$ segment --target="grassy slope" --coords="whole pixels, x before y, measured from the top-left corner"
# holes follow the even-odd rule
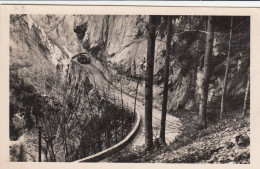
[[[174,115],[180,118],[183,122],[183,132],[178,136],[174,142],[167,146],[160,146],[155,143],[155,147],[152,151],[144,153],[143,146],[135,150],[129,149],[122,152],[116,154],[111,157],[111,160],[116,162],[143,162],[176,163],[250,163],[250,152],[249,148],[250,142],[250,128],[249,117],[245,117],[241,115],[241,111],[235,111],[227,115],[227,117],[221,123],[217,124],[218,123],[209,122],[208,128],[200,131],[194,129],[196,113],[194,112],[184,112],[180,112]],[[238,142],[235,137],[240,138]],[[245,143],[243,145],[241,140]],[[243,135],[240,137],[238,136]]]

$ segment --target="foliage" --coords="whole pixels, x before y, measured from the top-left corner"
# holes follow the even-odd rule
[[[11,91],[10,98],[10,113],[9,117],[10,127],[10,138],[11,140],[15,140],[19,137],[18,135],[22,128],[24,127],[30,129],[32,128],[34,124],[33,123],[31,111],[31,105],[32,107],[34,101],[40,96],[35,93],[36,92],[33,86],[31,85],[26,84],[23,79],[18,77],[17,74],[10,73],[10,93]],[[25,126],[15,126],[17,125],[13,123],[13,118],[17,115],[24,118],[25,122],[26,120]]]

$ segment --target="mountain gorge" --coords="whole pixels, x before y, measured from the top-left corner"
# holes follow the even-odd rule
[[[115,85],[120,87],[119,78],[122,81],[124,90],[133,95],[136,87],[136,80],[128,77],[144,77],[146,61],[147,45],[147,34],[146,30],[147,16],[92,16],[82,17],[78,16],[76,20],[74,32],[75,31],[84,49],[92,53],[93,57],[101,63],[94,65],[102,70],[108,79]],[[196,108],[200,92],[200,85],[203,60],[205,49],[206,27],[205,23],[198,22],[202,17],[195,17],[189,19],[195,21],[192,23],[188,22],[189,18],[184,16],[176,20],[174,36],[172,40],[173,47],[171,54],[169,83],[170,87],[169,92],[169,102],[168,107],[173,110],[182,109],[192,109]],[[249,41],[248,37],[249,33],[244,26],[240,26],[236,29],[243,29],[244,32],[235,31],[235,35],[232,64],[231,79],[228,85],[228,89],[231,99],[235,102],[241,99],[240,95],[246,86],[246,81],[249,64],[249,48],[247,48]],[[219,26],[219,29],[215,34],[216,38],[214,43],[212,67],[212,74],[209,101],[215,102],[220,97],[223,81],[223,73],[225,70],[225,56],[228,52],[222,49],[227,47],[226,40],[228,32]],[[160,107],[161,103],[164,59],[166,47],[165,23],[162,23],[157,33],[155,55],[155,64],[154,73],[155,77],[154,94],[156,107]],[[138,91],[141,99],[143,99],[144,91],[144,84],[142,80]],[[244,25],[250,21],[246,19],[242,21]],[[219,24],[223,24],[224,20],[218,19]],[[240,24],[241,18],[236,19],[237,24]],[[239,81],[240,77],[245,80]]]
[[[122,93],[135,97],[138,92],[137,100],[144,104],[145,98],[145,73],[146,69],[148,16],[135,15],[24,15],[10,15],[10,119],[11,161],[22,161],[19,158],[24,150],[32,153],[25,155],[27,161],[36,161],[38,147],[37,142],[38,128],[42,128],[44,137],[42,153],[46,161],[73,161],[99,152],[117,143],[127,135],[131,128],[132,115],[124,107]],[[187,110],[197,112],[200,98],[207,31],[206,16],[175,16],[172,22],[173,30],[170,55],[168,103],[168,113],[174,115]],[[236,16],[234,20],[234,26],[230,66],[227,87],[227,111],[236,111],[242,108],[249,76],[250,60],[250,18]],[[229,29],[229,17],[219,16],[216,20],[212,59],[210,70],[211,77],[209,86],[208,103],[208,119],[216,122],[219,117],[220,103],[222,92],[228,47]],[[164,62],[166,55],[166,19],[162,16],[157,21],[154,64],[153,103],[154,108],[161,109],[164,77]],[[108,86],[102,90],[97,85],[93,84],[93,76],[86,67],[78,63],[73,57],[80,53],[85,53],[90,59],[91,64],[100,71],[110,86],[114,86],[121,90],[121,98],[114,96],[114,104],[103,96],[110,93]],[[109,117],[111,124],[104,117],[110,116],[103,112],[104,105],[108,107],[111,112],[115,113],[116,118]],[[122,116],[118,115],[120,111],[124,112]],[[195,114],[189,114],[196,119]],[[48,119],[51,123],[45,123]],[[55,120],[60,122],[55,124]],[[117,99],[119,103],[115,104]]]

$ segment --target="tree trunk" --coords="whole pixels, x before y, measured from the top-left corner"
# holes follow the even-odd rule
[[[39,127],[39,132],[38,130],[39,134],[38,132],[39,135],[38,146],[38,162],[41,162],[41,135],[42,137],[41,132],[41,127]]]
[[[206,118],[207,101],[208,97],[208,91],[210,75],[210,71],[209,71],[212,53],[213,46],[214,34],[213,17],[211,16],[208,17],[207,35],[206,44],[206,48],[204,60],[204,68],[202,82],[202,91],[200,100],[199,113],[199,119],[198,121],[200,126],[198,127],[201,128],[205,128],[207,127]]]
[[[153,106],[152,108],[153,98],[153,81],[154,61],[155,41],[155,34],[156,28],[155,30],[156,20],[156,16],[149,16],[148,35],[148,39],[147,58],[146,77],[145,82],[145,142],[146,150],[148,150],[152,148],[153,144],[153,140],[152,121],[152,112]]]
[[[56,162],[56,157],[54,151],[54,147],[52,143],[53,142],[49,142],[50,147],[51,149],[51,153],[49,153],[52,157],[52,162]]]
[[[138,92],[139,80],[137,80],[137,83],[135,96],[134,109],[133,118],[132,119],[132,123],[136,122],[135,121],[136,107],[137,98]]]
[[[208,27],[207,22],[207,18],[209,17],[206,17],[205,22],[205,31],[207,31],[207,25]]]
[[[164,84],[163,95],[162,108],[161,121],[160,138],[163,143],[165,143],[165,131],[166,119],[167,107],[168,89],[169,70],[170,54],[171,49],[172,29],[172,17],[170,16],[168,16],[167,31],[167,37],[166,48],[166,52],[164,68]]]
[[[243,115],[246,115],[247,106],[247,102],[249,93],[250,83],[250,76],[248,75],[247,87],[246,88],[244,102],[243,111]]]
[[[107,134],[107,147],[110,147],[111,143],[110,145],[111,139],[111,133],[109,133],[113,130],[111,130],[110,119],[109,112],[107,112],[108,115],[107,116],[108,120],[107,118],[107,125],[108,125],[106,130]],[[107,108],[106,110],[108,110]]]
[[[97,130],[98,138],[98,143],[99,151],[102,151],[102,146],[101,133],[101,129],[100,118],[98,118],[98,125],[97,123],[98,127],[98,132]]]
[[[115,142],[116,144],[118,142],[117,133],[118,135],[117,130],[117,125],[118,117],[117,119],[118,115],[118,111],[116,108],[116,111],[114,115],[115,116],[114,119],[115,135]],[[114,105],[116,105],[116,99],[114,94]]]
[[[188,16],[188,18],[189,30],[191,30],[191,16]]]
[[[45,157],[45,162],[48,162],[48,153],[47,148],[45,151],[44,149]]]
[[[121,139],[123,139],[124,135],[123,131],[124,125],[123,123],[124,119],[123,114],[124,108],[123,95],[122,96],[123,91],[122,86],[122,82],[120,78],[120,82],[121,90],[120,88],[121,97],[122,109],[120,113],[121,115]]]
[[[134,111],[132,121],[133,124],[135,121],[136,107],[136,106],[138,91],[139,81],[137,78],[136,84],[137,82],[136,89],[135,98],[134,107]],[[137,77],[136,68],[136,61],[134,58],[134,76]]]
[[[224,119],[223,118],[223,116],[225,109],[225,99],[226,97],[227,83],[229,67],[229,63],[231,50],[232,37],[233,21],[233,16],[231,16],[230,34],[229,39],[229,43],[228,54],[226,62],[226,67],[224,79],[223,90],[221,102],[220,116],[220,120]]]

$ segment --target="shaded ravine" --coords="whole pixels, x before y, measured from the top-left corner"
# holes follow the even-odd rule
[[[89,78],[91,83],[98,89],[103,91],[108,89],[109,88],[110,93],[111,93],[109,98],[107,99],[112,103],[114,103],[114,97],[122,99],[121,98],[121,94],[120,90],[107,81],[102,72],[94,66],[90,64],[79,64],[90,74],[91,74]],[[127,145],[127,147],[133,148],[139,146],[141,146],[145,144],[145,135],[144,133],[145,129],[144,124],[144,120],[145,110],[144,103],[138,100],[137,99],[136,106],[136,112],[140,114],[141,116],[141,121],[138,132],[136,134],[134,138]],[[166,121],[166,142],[167,144],[173,141],[174,141],[175,138],[179,133],[182,126],[181,121],[177,118],[169,114],[167,114]],[[159,136],[159,132],[161,121],[161,110],[157,109],[158,108],[153,108],[153,132],[154,138],[158,138]],[[133,113],[134,109],[134,106],[135,98],[124,92],[123,91],[122,95],[124,106],[127,106]],[[117,106],[121,106],[122,102],[118,101],[116,102]],[[109,161],[109,159],[105,159],[101,161]],[[74,57],[73,61],[77,62],[78,63]]]

